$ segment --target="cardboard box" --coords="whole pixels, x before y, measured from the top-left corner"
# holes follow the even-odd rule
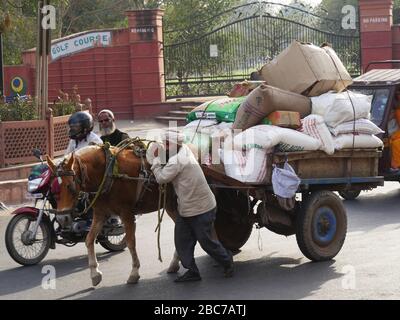
[[[338,92],[342,91],[353,82],[351,77],[335,52],[332,48],[328,46],[320,47],[295,41],[286,49],[273,60],[264,65],[261,71],[264,80],[270,85],[285,90],[305,95],[311,97],[318,96],[331,90]]]
[[[301,124],[301,120],[300,115],[298,112],[283,111],[275,111],[268,116],[267,119],[271,121],[272,125],[288,128],[296,129],[300,128]]]

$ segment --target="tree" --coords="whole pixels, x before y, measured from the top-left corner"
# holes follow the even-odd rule
[[[92,29],[110,28],[127,26],[127,22],[124,12],[129,9],[155,8],[161,4],[160,0],[51,0],[51,4],[56,7],[57,29],[52,32],[52,39],[60,38],[70,34]],[[0,19],[7,12],[10,14],[12,22],[11,29],[5,34],[4,41],[4,58],[5,64],[13,65],[22,63],[21,52],[36,46],[36,38],[38,1],[26,0],[0,0]]]
[[[36,28],[36,20],[34,16],[34,8],[29,1],[15,1],[13,2],[4,0],[0,2],[0,21],[7,13],[10,17],[10,27],[4,34],[4,51],[3,56],[5,64],[20,64],[22,61],[21,53],[22,51],[35,46],[36,42],[36,36],[35,32]]]
[[[393,16],[393,20],[394,24],[399,24],[400,22],[400,0],[394,0],[394,5]]]

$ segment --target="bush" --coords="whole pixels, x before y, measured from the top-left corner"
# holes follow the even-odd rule
[[[61,101],[49,107],[53,110],[53,116],[60,116],[69,115],[75,112],[76,108],[74,103],[66,101]]]
[[[12,102],[8,103],[4,103],[0,101],[0,121],[19,121],[34,120],[38,119],[36,110],[35,101],[29,97],[24,97],[16,96]]]

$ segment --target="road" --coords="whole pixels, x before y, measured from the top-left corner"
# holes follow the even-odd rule
[[[173,241],[173,223],[166,217],[162,225],[161,242],[163,262],[157,260],[158,255],[155,229],[157,222],[157,213],[140,216],[137,223],[137,245],[139,257],[141,261],[141,279],[137,285],[125,285],[132,265],[128,251],[116,254],[107,253],[102,247],[96,245],[103,281],[98,287],[92,288],[87,265],[86,247],[82,244],[69,248],[58,245],[56,250],[52,250],[41,264],[33,267],[22,267],[12,261],[6,251],[4,243],[4,234],[10,215],[4,212],[0,213],[0,299],[147,299],[174,300],[197,299],[225,300],[238,299],[242,300],[287,299],[400,299],[400,209],[400,183],[388,183],[384,186],[369,192],[363,192],[357,201],[345,201],[348,217],[348,235],[342,250],[333,261],[321,263],[311,263],[299,250],[294,236],[285,237],[274,234],[265,229],[254,229],[251,237],[239,254],[235,256],[235,276],[230,279],[223,278],[222,271],[200,248],[196,248],[196,258],[203,277],[202,281],[194,283],[177,284],[173,282],[175,275],[168,275],[166,271],[174,250]],[[54,266],[56,273],[55,289],[42,287],[43,273],[48,265]]]

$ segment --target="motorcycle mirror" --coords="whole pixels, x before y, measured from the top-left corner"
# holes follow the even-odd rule
[[[31,150],[33,151],[33,155],[40,160],[42,160],[41,155],[42,157],[42,153],[40,149],[34,148],[36,149]]]

